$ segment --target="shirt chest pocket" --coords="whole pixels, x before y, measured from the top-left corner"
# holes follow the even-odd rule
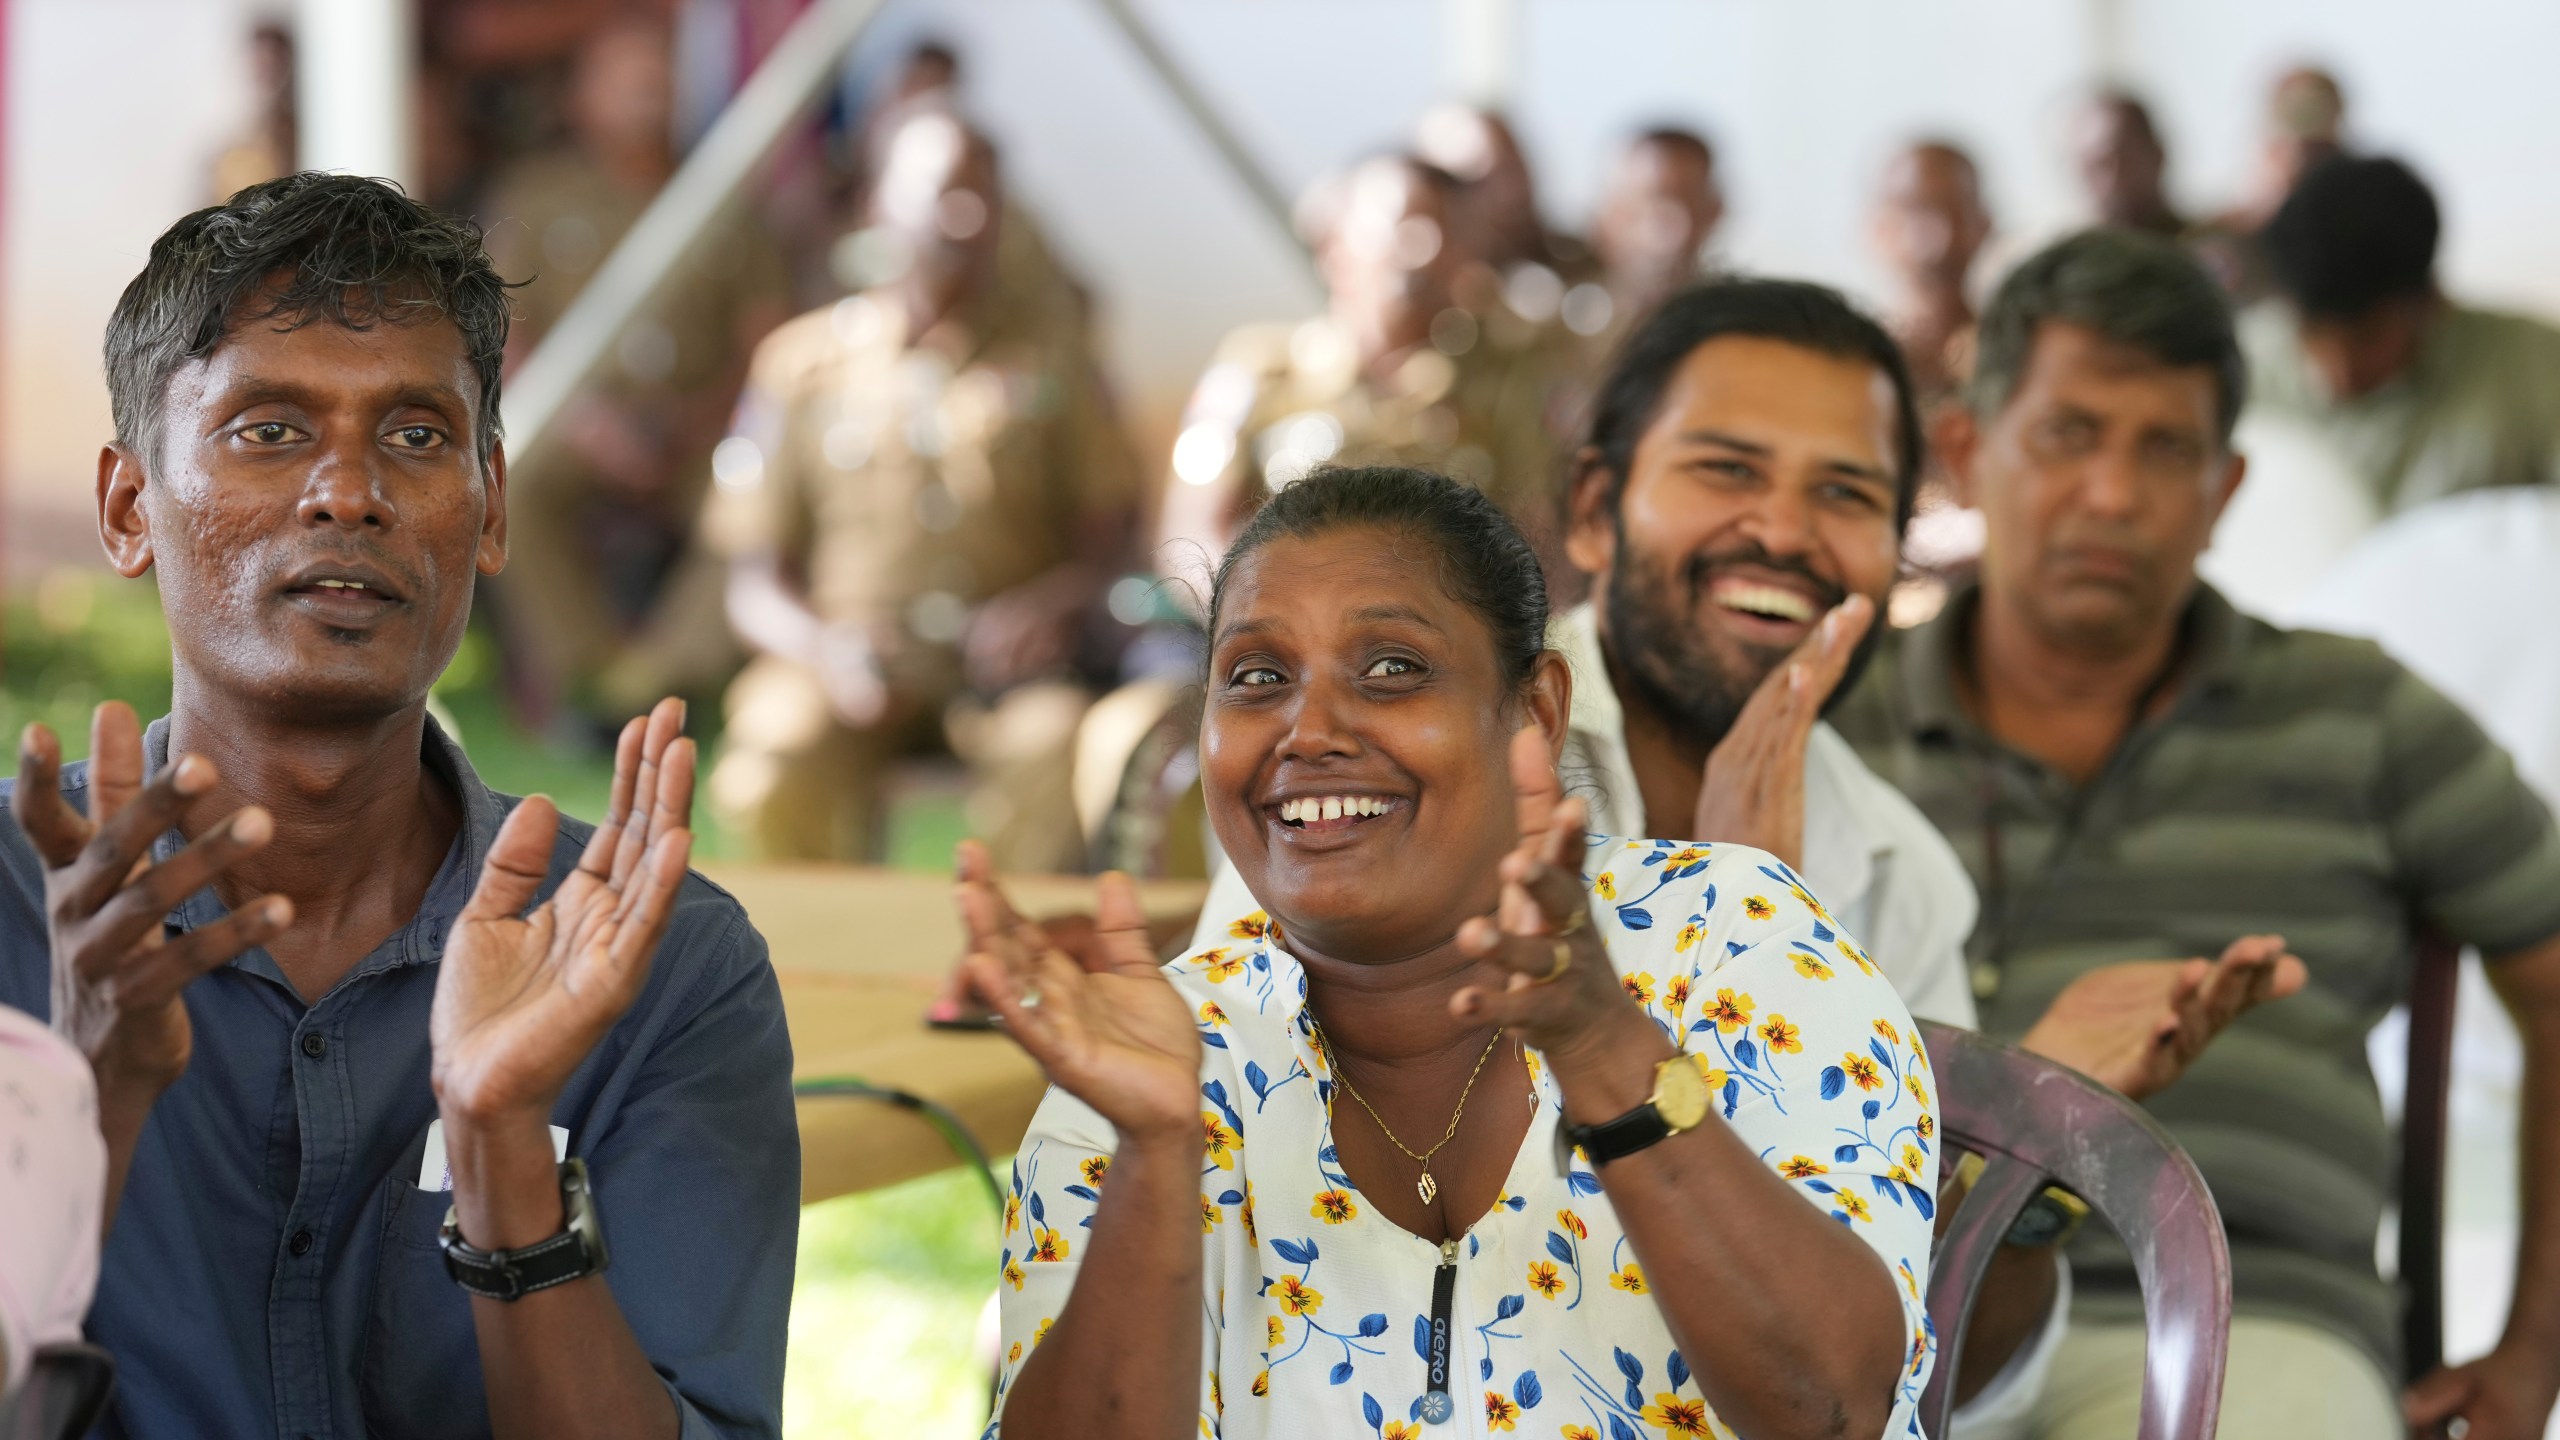
[[[362,1355],[362,1397],[367,1436],[415,1440],[486,1436],[490,1429],[469,1297],[446,1273],[437,1237],[451,1194],[395,1182],[385,1203],[383,1240]]]

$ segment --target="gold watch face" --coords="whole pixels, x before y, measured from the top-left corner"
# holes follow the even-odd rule
[[[1651,1102],[1673,1133],[1685,1132],[1702,1123],[1708,1113],[1711,1097],[1703,1075],[1691,1057],[1685,1054],[1657,1066]]]

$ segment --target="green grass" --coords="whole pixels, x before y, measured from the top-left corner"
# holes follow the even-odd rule
[[[985,1424],[987,1375],[972,1349],[980,1312],[994,1287],[996,1220],[981,1185],[964,1170],[956,1169],[893,1188],[837,1200],[805,1210],[789,1336],[785,1431],[790,1440],[884,1437],[966,1440]],[[147,722],[169,710],[171,686],[167,639],[154,587],[87,570],[62,570],[0,600],[0,733],[13,737],[26,722],[42,720],[61,734],[68,758],[86,755],[89,712],[103,698],[128,700]],[[610,787],[610,756],[551,743],[518,728],[495,684],[495,656],[484,634],[475,629],[436,690],[485,783],[511,793],[547,792],[571,814],[593,817],[603,813]],[[908,792],[889,821],[892,863],[939,871],[965,828],[956,796],[930,788]],[[714,819],[698,812],[698,854],[715,857],[735,853]],[[716,706],[695,705],[696,731],[716,720]]]

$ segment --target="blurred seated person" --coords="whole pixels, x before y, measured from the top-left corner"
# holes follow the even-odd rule
[[[991,1435],[1037,1437],[1362,1437],[1513,1430],[1543,1403],[1628,1433],[1881,1436],[1905,1431],[1933,1357],[1922,1304],[1936,1168],[1935,1088],[1902,1002],[1781,861],[1747,847],[1586,836],[1581,802],[1559,798],[1554,767],[1572,698],[1569,665],[1545,645],[1545,585],[1529,545],[1486,496],[1446,477],[1384,467],[1321,471],[1280,492],[1239,537],[1217,574],[1202,749],[1211,823],[1263,906],[1234,920],[1228,942],[1159,969],[1125,876],[1105,877],[1098,916],[1107,951],[1088,968],[1051,947],[984,883],[963,885],[971,983],[1053,1081],[1016,1162],[998,1289],[1007,1344]]]
[[[2092,222],[2174,240],[2183,238],[2191,226],[2168,199],[2165,181],[2168,156],[2150,109],[2140,98],[2123,89],[2106,87],[2087,97],[2078,108],[2070,128],[2073,165],[2082,183]]]
[[[715,687],[736,668],[736,645],[718,616],[719,565],[687,554],[718,442],[753,345],[787,314],[784,267],[749,210],[734,208],[677,282],[629,323],[607,360],[512,471],[515,565],[496,588],[511,685],[535,720],[549,721],[561,705],[589,720],[619,721],[670,690]],[[565,95],[566,143],[521,159],[495,177],[484,204],[490,255],[502,275],[521,282],[507,360],[514,369],[539,346],[673,174],[671,61],[665,23],[635,15],[605,25],[575,51]]]
[[[1954,390],[1960,381],[1975,322],[1969,279],[1993,228],[1974,161],[1960,146],[1942,139],[1923,139],[1906,146],[1885,167],[1871,219],[1871,240],[1887,271],[1891,293],[1884,322],[1902,349],[1926,415]]]
[[[1460,300],[1492,327],[1495,342],[1507,349],[1526,349],[1566,317],[1565,298],[1577,291],[1575,333],[1594,333],[1607,325],[1606,290],[1597,283],[1595,256],[1582,240],[1549,227],[1539,203],[1534,178],[1514,131],[1500,112],[1472,105],[1444,102],[1428,109],[1417,122],[1412,153],[1458,182],[1450,217],[1461,249],[1473,263],[1460,278]]]
[[[2304,175],[2314,166],[2343,152],[2346,112],[2344,89],[2327,70],[2305,66],[2286,70],[2271,87],[2257,166],[2243,202],[2200,226],[2188,238],[2189,245],[2238,306],[2250,306],[2275,294],[2275,281],[2261,233]]]
[[[281,20],[267,19],[253,25],[246,49],[254,110],[248,126],[212,161],[209,199],[218,204],[240,189],[290,173],[296,168],[299,134],[295,87],[295,44],[292,29]]]
[[[1159,566],[1204,594],[1208,568],[1263,500],[1320,465],[1411,464],[1448,473],[1490,493],[1536,541],[1553,537],[1552,448],[1537,375],[1480,342],[1482,326],[1454,292],[1470,264],[1454,219],[1458,186],[1444,171],[1404,155],[1367,159],[1321,191],[1303,213],[1328,296],[1326,314],[1303,322],[1247,326],[1224,339],[1186,406],[1161,503]]]
[[[1953,841],[1984,901],[1968,950],[1986,1032],[2017,1037],[2084,976],[2125,957],[2213,950],[2243,931],[2282,931],[2308,966],[2308,988],[2286,1005],[2242,1018],[2148,1106],[2198,1161],[2230,1234],[2236,1307],[2220,1432],[2233,1438],[2402,1436],[2397,1297],[2374,1268],[2377,1221],[2389,1196],[2395,1147],[2366,1065],[2366,1033],[2404,994],[2420,930],[2479,946],[2527,1044],[2525,1240],[2507,1335],[2486,1359],[2423,1380],[2406,1398],[2408,1423],[2467,1418],[2472,1436],[2540,1436],[2560,1375],[2560,923],[2560,833],[2504,755],[2462,711],[2366,641],[2276,628],[2241,615],[2195,576],[2194,563],[2245,468],[2229,441],[2245,388],[2241,355],[2222,294],[2194,259],[2165,241],[2109,229],[2064,239],[2009,275],[1985,313],[1970,404],[1940,432],[1948,464],[1989,525],[1979,578],[1927,625],[1895,634],[1835,718],[1840,730]],[[2076,1312],[2039,1406],[2034,1434],[2070,1438],[2132,1434],[2140,1404],[2143,1334],[2132,1271],[2118,1242],[2088,1233],[2072,1249]]]
[[[2460,491],[2493,486],[2560,483],[2560,328],[2526,316],[2474,308],[2446,297],[2434,276],[2441,223],[2435,197],[2423,180],[2397,159],[2340,156],[2311,169],[2262,233],[2283,301],[2251,311],[2243,327],[2258,401],[2269,408],[2307,418],[2322,428],[2385,515]]]
[[[867,227],[899,248],[905,262],[873,288],[788,323],[759,347],[731,437],[722,443],[705,530],[728,562],[727,615],[756,656],[728,689],[724,754],[710,781],[713,804],[757,853],[776,858],[878,858],[882,845],[881,782],[899,755],[945,742],[975,771],[969,821],[1012,866],[1045,871],[1080,868],[1084,853],[1067,774],[1076,723],[1087,703],[1078,652],[1128,546],[1135,474],[1088,355],[1060,354],[1037,316],[1000,303],[997,257],[1003,209],[995,151],[950,112],[932,108],[905,121],[867,203]]]
[[[694,753],[673,700],[623,732],[607,822],[598,830],[488,789],[424,704],[463,636],[476,582],[506,561],[505,464],[496,433],[507,295],[471,229],[372,179],[303,173],[249,189],[165,232],[110,319],[105,354],[117,436],[99,455],[98,532],[125,577],[155,576],[172,652],[175,709],[146,730],[121,702],[97,708],[87,760],[68,766],[51,731],[29,727],[0,828],[0,1003],[46,1018],[81,1049],[97,1081],[110,1225],[88,1334],[117,1359],[110,1436],[739,1437],[777,1433],[799,1185],[788,1037],[766,950],[734,901],[686,871]]]
[[[1590,242],[1610,305],[1609,325],[1585,339],[1586,363],[1595,371],[1605,363],[1619,342],[1660,303],[1701,278],[1707,250],[1726,210],[1712,147],[1703,136],[1684,128],[1658,127],[1641,132],[1626,143],[1617,158],[1592,221]]]
[[[78,1340],[97,1284],[106,1151],[99,1125],[96,1085],[86,1056],[43,1022],[0,1004],[0,1214],[8,1218],[0,1227],[0,1414],[26,1380],[38,1348]]]

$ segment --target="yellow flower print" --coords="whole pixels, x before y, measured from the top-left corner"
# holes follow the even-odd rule
[[[1604,872],[1593,881],[1594,892],[1600,899],[1612,901],[1617,898],[1617,890],[1613,872]]]
[[[1002,1271],[1002,1279],[1016,1290],[1021,1292],[1026,1282],[1026,1274],[1017,1261],[1008,1255],[1003,1262]]]
[[[1773,1012],[1761,1025],[1757,1032],[1771,1054],[1801,1053],[1800,1028],[1788,1022],[1783,1015]]]
[[[1888,1168],[1886,1178],[1892,1181],[1911,1184],[1917,1184],[1913,1173],[1897,1162]]]
[[[1649,1004],[1653,1001],[1655,978],[1650,972],[1639,972],[1621,977],[1621,984],[1626,993],[1640,1005]]]
[[[1269,1394],[1269,1371],[1267,1367],[1258,1373],[1250,1388],[1250,1394],[1261,1398]]]
[[[1263,939],[1270,927],[1266,912],[1257,911],[1231,923],[1228,930],[1231,938],[1246,941]]]
[[[1217,1224],[1221,1218],[1221,1214],[1215,1202],[1204,1193],[1201,1197],[1201,1222],[1203,1235],[1213,1233]]]
[[[1083,1159],[1078,1165],[1087,1185],[1099,1188],[1104,1182],[1111,1164],[1111,1157],[1103,1155],[1095,1155]]]
[[[1489,1430],[1514,1431],[1520,1412],[1519,1406],[1508,1397],[1494,1391],[1486,1391],[1485,1396],[1486,1424]]]
[[[1035,1328],[1032,1344],[1036,1348],[1038,1344],[1043,1343],[1056,1322],[1054,1317],[1044,1317]]]
[[[1539,1052],[1534,1049],[1524,1049],[1523,1056],[1532,1090],[1539,1088],[1542,1069],[1542,1060]]]
[[[1705,926],[1694,920],[1683,925],[1675,937],[1675,953],[1684,953],[1696,945],[1705,933]]]
[[[1403,1420],[1388,1420],[1380,1433],[1380,1440],[1422,1440],[1423,1431],[1420,1426]]]
[[[1936,1128],[1934,1115],[1923,1113],[1914,1124],[1915,1132],[1922,1138],[1933,1138]]]
[[[1840,950],[1847,955],[1860,969],[1862,973],[1868,976],[1874,976],[1879,973],[1871,957],[1860,947],[1841,936],[1836,942]]]
[[[1751,1024],[1754,1001],[1752,996],[1729,989],[1718,989],[1714,1003],[1705,1011],[1705,1017],[1713,1020],[1721,1033],[1729,1035]]]
[[[1216,1113],[1203,1110],[1202,1116],[1205,1153],[1213,1164],[1221,1169],[1233,1170],[1234,1166],[1233,1152],[1241,1147],[1241,1137],[1232,1129],[1224,1125]]]
[[[1925,1088],[1916,1073],[1906,1073],[1904,1083],[1907,1090],[1915,1101],[1924,1106],[1929,1103]]]
[[[1004,1209],[1004,1235],[1009,1236],[1017,1231],[1022,1205],[1021,1197],[1017,1195],[1008,1196]]]
[[[1654,1404],[1646,1406],[1641,1413],[1646,1422],[1670,1436],[1685,1437],[1703,1437],[1708,1435],[1705,1401],[1684,1399],[1673,1393],[1657,1393]]]
[[[1267,1347],[1275,1349],[1285,1342],[1286,1335],[1284,1321],[1278,1316],[1266,1316]]]
[[[1785,1178],[1801,1180],[1828,1173],[1828,1166],[1805,1155],[1796,1155],[1778,1166],[1779,1173]]]
[[[1228,1018],[1222,1008],[1212,1001],[1202,1003],[1199,1009],[1199,1019],[1202,1024],[1216,1029],[1228,1025]]]
[[[1306,1285],[1296,1276],[1284,1276],[1273,1286],[1273,1292],[1282,1308],[1288,1315],[1299,1316],[1311,1315],[1321,1308],[1323,1301],[1322,1293]]]
[[[1218,1374],[1212,1370],[1207,1376],[1209,1383],[1214,1412],[1223,1414],[1223,1403],[1222,1386]]]
[[[1843,1052],[1842,1068],[1848,1079],[1862,1090],[1871,1092],[1883,1087],[1884,1083],[1878,1068],[1871,1057],[1857,1052]]]
[[[1008,1363],[1018,1362],[1023,1354],[1023,1347],[1020,1341],[1016,1341],[1009,1347],[1008,1356]]]
[[[1558,1296],[1565,1283],[1555,1262],[1542,1259],[1534,1262],[1528,1267],[1527,1284],[1550,1301]]]
[[[1241,973],[1245,967],[1245,960],[1234,955],[1224,946],[1211,951],[1204,957],[1205,963],[1202,974],[1213,983],[1222,983]]]
[[[1342,1224],[1355,1217],[1358,1211],[1349,1194],[1339,1188],[1330,1188],[1316,1194],[1309,1213],[1330,1225]]]
[[[1900,1044],[1900,1035],[1894,1025],[1886,1019],[1879,1018],[1870,1023],[1875,1033],[1889,1044],[1896,1045]]]
[[[1599,1433],[1590,1427],[1577,1425],[1567,1425],[1562,1428],[1560,1440],[1600,1440]]]
[[[1069,1242],[1053,1229],[1036,1226],[1031,1231],[1032,1245],[1027,1257],[1035,1262],[1053,1262],[1065,1260],[1070,1252]]]
[[[1242,1223],[1246,1232],[1248,1245],[1258,1247],[1258,1233],[1255,1219],[1254,1196],[1252,1182],[1248,1179],[1240,1214]]]
[[[1897,1263],[1897,1269],[1901,1280],[1908,1295],[1915,1299],[1919,1298],[1919,1289],[1914,1272],[1909,1262],[1905,1260]],[[1925,1338],[1925,1332],[1915,1330],[1915,1338]]]
[[[1662,868],[1667,873],[1684,867],[1706,856],[1709,852],[1709,848],[1704,846],[1687,846],[1674,851],[1667,855],[1662,862]]]
[[[1819,920],[1828,925],[1832,924],[1832,917],[1819,900],[1808,891],[1800,886],[1789,885],[1790,892]]]
[[[1901,1151],[1901,1162],[1904,1167],[1915,1174],[1919,1173],[1925,1165],[1925,1158],[1920,1150],[1915,1147],[1906,1144]]]
[[[1774,906],[1766,897],[1755,895],[1745,899],[1744,908],[1747,917],[1756,921],[1766,921],[1774,918],[1776,912]]]
[[[1569,1231],[1578,1239],[1588,1239],[1587,1225],[1572,1211],[1567,1209],[1557,1211],[1558,1225],[1563,1229]]]
[[[1620,1270],[1612,1274],[1609,1281],[1610,1287],[1634,1294],[1641,1295],[1647,1293],[1647,1286],[1639,1266],[1634,1262],[1629,1262]]]
[[[1713,1064],[1705,1055],[1693,1053],[1691,1058],[1701,1073],[1707,1087],[1711,1093],[1722,1090],[1730,1078],[1728,1072]]]
[[[1686,1006],[1693,993],[1692,983],[1686,975],[1675,975],[1664,984],[1663,996],[1666,1009],[1675,1020],[1684,1017]]]
[[[1835,973],[1831,967],[1809,951],[1797,950],[1790,953],[1790,958],[1796,971],[1807,978],[1818,980],[1830,980]]]
[[[1834,1193],[1833,1201],[1843,1212],[1857,1221],[1872,1221],[1872,1215],[1868,1202],[1864,1197],[1843,1187]]]

